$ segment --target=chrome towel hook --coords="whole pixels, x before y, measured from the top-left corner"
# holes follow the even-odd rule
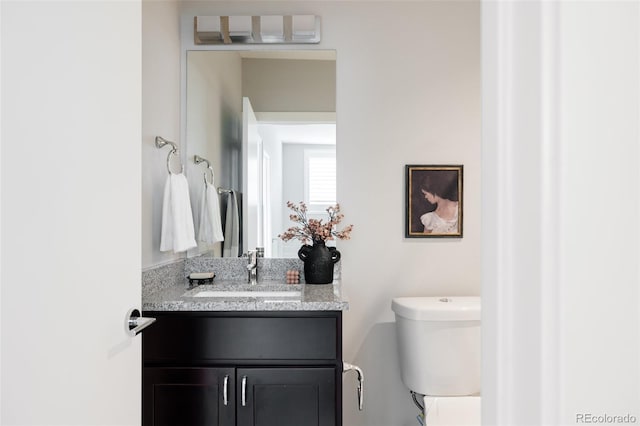
[[[211,175],[211,182],[207,181],[207,172],[205,171],[203,178],[204,178],[205,188],[207,185],[214,186],[215,181],[214,172],[213,168],[208,160],[198,155],[194,155],[194,162],[196,165],[204,163],[207,169]],[[224,194],[232,192],[230,189],[226,189],[218,187],[217,190],[218,194]]]
[[[170,175],[172,174],[170,166],[171,160],[172,155],[177,155],[179,151],[177,145],[173,142],[167,140],[159,136],[156,136],[155,143],[156,147],[160,149],[167,145],[171,146],[171,150],[168,155],[167,160],[167,169]],[[181,174],[184,170],[184,166],[181,162]]]

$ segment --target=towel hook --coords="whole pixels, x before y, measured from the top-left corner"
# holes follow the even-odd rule
[[[207,169],[210,171],[211,175],[211,183],[206,180],[207,175],[206,170],[203,176],[205,184],[205,185],[209,185],[213,186],[214,184],[214,171],[210,164],[210,162],[206,159],[197,155],[194,155],[194,162],[195,164],[199,164],[204,162]]]
[[[177,145],[173,142],[167,140],[159,136],[156,136],[155,143],[156,147],[160,149],[167,145],[168,145],[172,148],[167,157],[167,169],[170,175],[172,174],[170,165],[171,163],[171,159],[172,155],[178,155],[178,149]],[[181,163],[181,174],[184,170],[184,165]]]

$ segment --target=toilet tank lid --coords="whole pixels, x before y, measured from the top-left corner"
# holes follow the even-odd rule
[[[392,302],[392,309],[397,315],[407,319],[418,320],[449,321],[467,321],[480,320],[481,312],[480,297],[473,297],[469,296],[463,297],[450,296],[446,297],[404,297],[394,298]]]

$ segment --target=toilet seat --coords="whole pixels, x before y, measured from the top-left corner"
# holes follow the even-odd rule
[[[465,396],[445,397],[423,396],[426,425],[431,426],[481,426],[481,396]]]

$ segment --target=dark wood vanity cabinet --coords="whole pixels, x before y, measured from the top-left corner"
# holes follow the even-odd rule
[[[190,368],[168,367],[143,367],[143,425],[167,426],[190,425],[230,425],[234,424],[235,411],[234,407],[233,378],[235,373],[233,368]],[[226,402],[224,398],[224,388],[226,384],[228,393]]]
[[[342,373],[341,312],[301,312],[144,312],[143,315],[157,318],[157,322],[143,332],[143,426],[235,426],[342,426]]]

